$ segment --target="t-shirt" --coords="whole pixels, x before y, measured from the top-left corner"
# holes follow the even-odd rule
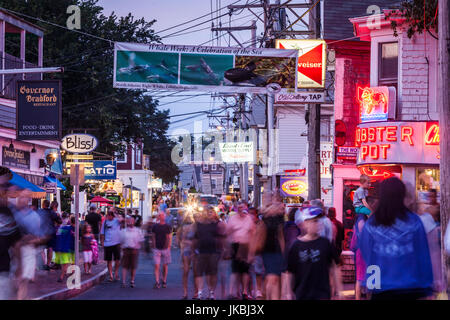
[[[101,215],[98,214],[94,212],[89,212],[91,213],[88,213],[85,219],[85,221],[89,223],[89,224],[92,228],[92,233],[94,234],[98,234],[99,232],[99,224],[101,221],[102,220]]]
[[[353,204],[354,207],[357,208],[364,205],[362,201],[362,199],[365,199],[368,195],[368,190],[360,186],[354,193]]]
[[[231,241],[234,243],[243,243],[241,244],[249,243],[250,239],[249,235],[254,226],[255,225],[251,216],[247,214],[243,217],[240,216],[240,214],[233,214],[229,219],[227,225],[227,233],[231,235]]]
[[[121,230],[120,235],[121,243],[121,247],[124,248],[140,249],[141,243],[144,239],[143,235],[140,229],[135,227],[131,228],[128,228]]]
[[[111,220],[106,219],[103,224],[100,233],[101,234],[105,236],[104,243],[105,248],[106,247],[113,246],[120,244],[120,223],[118,219],[114,218],[115,219]]]
[[[218,238],[219,234],[218,225],[217,223],[197,223],[196,228],[195,236],[194,237],[197,241],[197,245],[196,249],[202,254],[212,254],[218,252],[217,243]]]
[[[287,270],[294,275],[295,279],[294,290],[297,300],[313,300],[330,299],[331,295],[330,291],[329,272],[332,262],[338,263],[339,260],[336,248],[325,238],[321,237],[315,240],[306,242],[297,239],[293,244],[288,255],[288,266]]]
[[[155,245],[156,249],[161,250],[167,249],[169,244],[168,242],[167,235],[170,235],[172,231],[170,226],[166,224],[157,224],[153,226],[152,232],[154,233],[155,237]]]
[[[55,252],[59,252],[66,253],[74,252],[75,246],[75,229],[73,226],[69,225],[62,225],[64,226],[60,226],[56,233],[56,239]]]
[[[82,237],[82,242],[81,240],[82,247],[82,251],[91,251],[92,249],[92,245],[91,243],[94,238],[92,235],[87,236],[85,235],[83,236]]]
[[[271,216],[263,218],[264,223],[266,227],[266,241],[263,250],[263,252],[277,253],[281,253],[281,250],[279,236],[279,232],[280,228],[284,225],[284,219],[283,215],[277,215],[275,216]]]
[[[41,227],[44,235],[54,235],[56,232],[55,222],[58,217],[57,213],[47,208],[48,209],[41,209],[37,212],[40,216],[41,220]]]
[[[20,230],[22,234],[27,235],[32,234],[30,235],[41,236],[41,232],[40,228],[41,220],[37,212],[33,210],[29,209],[24,209],[19,211],[14,211],[14,217]]]

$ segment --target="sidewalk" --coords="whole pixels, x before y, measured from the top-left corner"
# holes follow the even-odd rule
[[[29,284],[28,291],[28,296],[30,300],[62,300],[69,299],[87,290],[93,286],[102,282],[107,277],[107,268],[106,263],[103,259],[103,249],[99,249],[99,263],[92,266],[92,274],[88,275],[84,274],[84,267],[82,261],[82,257],[79,265],[81,273],[81,289],[68,289],[67,282],[67,275],[62,283],[56,282],[60,274],[61,270],[49,270],[51,271],[40,270],[36,271],[36,275],[35,282]]]

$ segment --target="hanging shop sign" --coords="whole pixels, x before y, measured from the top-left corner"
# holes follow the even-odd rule
[[[2,165],[8,167],[13,167],[23,169],[30,169],[30,152],[22,150],[16,149],[11,149],[7,147],[3,146],[2,151]]]
[[[226,163],[245,162],[253,162],[255,158],[254,142],[228,142],[226,143],[219,143],[221,153],[222,161]]]
[[[376,163],[385,163],[434,164],[439,164],[439,145],[429,143],[437,140],[438,128],[427,122],[385,122],[376,124],[372,123],[359,124],[356,130],[356,144],[359,148],[357,160],[357,164]]]
[[[162,179],[151,179],[151,181],[150,188],[159,189],[163,188],[162,187]]]
[[[386,121],[389,119],[395,119],[396,105],[396,91],[395,87],[358,87],[358,99],[360,110],[360,122],[382,121]]]
[[[284,175],[287,176],[305,176],[306,171],[305,167],[304,169],[287,170],[284,170]]]
[[[325,103],[325,92],[298,92],[296,93],[279,93],[275,95],[275,103],[280,104],[296,104],[317,103]]]
[[[307,177],[299,177],[285,176],[281,176],[280,179],[280,194],[284,197],[290,197],[301,196],[305,198],[307,197],[307,192],[308,188]]]
[[[113,84],[114,88],[134,89],[183,90],[242,93],[267,93],[266,85],[276,84],[285,89],[293,91],[296,89],[296,65],[298,52],[294,50],[280,50],[269,48],[248,48],[210,47],[179,45],[120,43],[115,43],[114,60],[114,77]]]
[[[18,80],[16,90],[16,118],[17,140],[59,140],[61,136],[62,123],[61,98],[62,89],[61,80],[25,80],[27,81]]]
[[[293,49],[298,50],[297,79],[297,88],[324,88],[325,84],[326,60],[326,42],[323,40],[317,40],[277,39],[275,44],[277,49]]]
[[[85,167],[85,176],[86,180],[112,180],[116,179],[117,175],[117,170],[116,161],[102,160],[93,161],[93,167]]]
[[[98,144],[98,140],[94,136],[87,134],[81,134],[70,134],[65,136],[62,140],[61,147],[65,150],[72,153],[87,153],[91,152],[96,149]]]

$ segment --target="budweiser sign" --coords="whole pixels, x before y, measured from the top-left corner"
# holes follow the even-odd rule
[[[298,40],[294,39],[290,40],[282,39],[278,39],[276,42],[276,48],[281,49],[295,49],[299,50],[298,67],[297,66],[298,76],[298,81],[297,88],[324,88],[325,81],[326,61],[326,44],[324,40]]]

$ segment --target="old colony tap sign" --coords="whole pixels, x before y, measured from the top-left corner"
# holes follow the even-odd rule
[[[357,160],[357,165],[374,163],[383,164],[394,164],[398,163],[417,164],[439,164],[439,126],[437,122],[385,122],[381,123],[369,123],[359,124],[356,130],[356,144],[359,148]]]

